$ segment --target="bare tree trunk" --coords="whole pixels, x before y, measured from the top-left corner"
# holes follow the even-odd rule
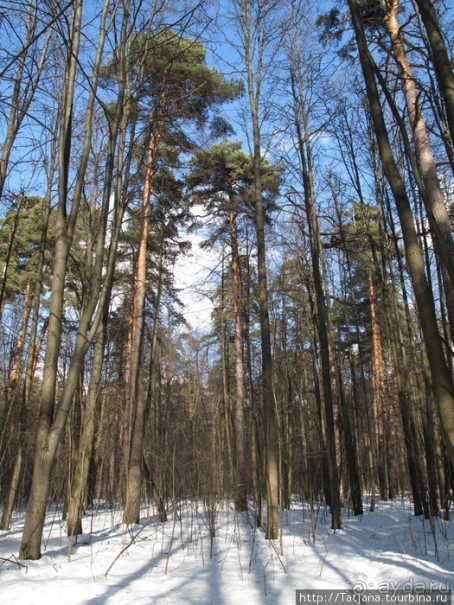
[[[374,128],[384,172],[394,196],[400,220],[407,260],[414,291],[432,377],[434,393],[440,415],[445,443],[452,463],[454,460],[454,395],[452,381],[445,359],[437,324],[433,296],[428,285],[424,269],[424,263],[418,241],[412,213],[404,182],[393,157],[380,102],[378,91],[374,76],[375,64],[368,48],[361,21],[357,0],[348,0],[357,42]]]
[[[231,420],[231,400],[230,385],[228,380],[229,370],[228,340],[229,338],[227,320],[225,317],[222,321],[222,342],[221,346],[222,354],[222,400],[224,437],[227,449],[228,467],[228,482],[231,487],[234,482],[234,476],[233,447],[231,433],[232,433]],[[222,260],[221,283],[221,308],[225,310],[225,273],[224,264],[225,256],[223,251]]]
[[[89,469],[92,457],[93,442],[94,438],[97,403],[100,399],[100,393],[106,325],[104,320],[97,332],[96,341],[86,405],[84,412],[82,428],[80,439],[75,455],[75,467],[70,482],[67,504],[67,534],[70,536],[82,534],[82,516],[85,503]]]
[[[48,443],[54,412],[59,350],[63,309],[64,284],[68,251],[68,237],[66,221],[66,211],[73,98],[77,57],[79,48],[82,5],[80,0],[74,3],[72,18],[64,87],[60,101],[59,114],[59,148],[58,152],[59,182],[58,193],[59,199],[56,228],[52,287],[47,344],[44,364],[40,411],[38,423],[35,458],[32,484],[20,551],[20,559],[36,559],[40,557],[40,549],[49,489],[52,463],[54,456],[50,455]]]
[[[454,283],[454,246],[448,214],[438,178],[437,171],[423,114],[418,99],[416,85],[406,53],[397,17],[399,5],[399,0],[381,0],[385,14],[385,22],[391,41],[401,79],[412,137],[415,144],[415,154],[421,171],[424,188],[421,192],[432,232],[433,243],[445,272],[444,276],[450,283],[447,289],[451,294]]]
[[[231,252],[231,270],[232,276],[235,352],[236,401],[235,402],[235,442],[236,466],[235,509],[240,512],[247,510],[247,500],[245,444],[244,405],[244,379],[241,310],[241,291],[239,257],[235,212],[232,207],[229,214],[229,221]]]
[[[263,520],[263,480],[264,476],[263,471],[263,442],[259,428],[257,419],[260,414],[260,404],[256,392],[253,376],[252,350],[250,332],[250,311],[251,307],[250,288],[246,287],[246,299],[243,307],[245,328],[244,336],[245,350],[245,356],[248,380],[248,384],[250,400],[249,417],[249,430],[251,437],[251,452],[252,478],[254,493],[254,502],[256,513],[256,526],[261,528]],[[246,253],[247,273],[247,277],[248,285],[251,281],[251,277],[250,256],[249,251]]]
[[[105,284],[107,292],[105,297],[101,323],[97,331],[95,347],[87,398],[83,420],[80,442],[75,457],[75,468],[70,483],[68,498],[67,523],[67,532],[69,536],[77,535],[82,533],[82,515],[87,493],[89,472],[94,444],[96,416],[99,407],[103,362],[112,285],[112,282]],[[123,134],[129,114],[129,106],[126,97],[126,42],[129,13],[125,2],[118,55],[118,95],[115,112],[111,124],[109,145],[105,172],[103,197],[105,206],[111,196],[116,149],[118,136],[121,126]],[[121,187],[117,187],[115,194],[115,214],[112,230],[117,231],[122,222],[125,206],[121,193]],[[124,151],[124,136],[122,136],[118,148],[118,156],[123,157]],[[113,252],[115,258],[117,253]]]
[[[155,116],[151,112],[149,121],[150,130],[147,153],[146,173],[142,196],[139,242],[133,301],[133,313],[132,336],[129,387],[130,395],[130,403],[133,414],[131,430],[125,505],[123,523],[138,523],[140,519],[140,508],[143,473],[143,447],[145,411],[144,388],[142,383],[143,369],[143,348],[145,317],[147,246],[151,203],[152,185],[159,142],[164,126],[163,115],[166,93],[162,90]]]
[[[148,381],[145,408],[145,430],[149,423],[152,410],[153,392],[156,380],[156,373],[155,366],[157,361],[158,339],[159,330],[163,284],[164,254],[164,235],[162,232],[161,237],[159,257],[158,279],[155,309],[155,319],[151,336],[150,356]],[[147,476],[147,480],[151,485],[151,493],[157,507],[160,521],[164,523],[167,522],[167,514],[164,499],[161,494],[162,490],[162,477],[164,473],[161,471],[161,480],[158,482],[151,472],[151,468],[144,455],[143,467]],[[167,430],[166,420],[159,422],[157,409],[153,415],[152,424],[157,428],[153,432],[152,438],[156,440],[160,440],[163,445],[165,442],[165,434]]]
[[[20,53],[14,82],[12,97],[7,101],[10,108],[7,124],[5,138],[1,146],[0,169],[0,199],[2,196],[11,153],[15,140],[35,94],[45,63],[48,45],[51,33],[50,29],[36,66],[33,70],[33,78],[27,82],[23,82],[25,65],[32,60],[29,52],[35,36],[37,21],[37,10],[39,2],[35,0],[29,0],[27,4],[27,17],[26,34],[23,43],[24,52]]]
[[[261,137],[259,111],[261,96],[261,85],[263,75],[261,71],[265,41],[264,18],[269,7],[256,5],[258,13],[253,24],[251,10],[253,4],[247,0],[238,0],[238,12],[243,40],[244,59],[247,76],[247,86],[253,135],[253,154],[255,217],[257,252],[258,292],[262,353],[262,389],[265,429],[266,466],[267,520],[266,539],[277,539],[279,534],[279,441],[277,415],[273,389],[273,367],[268,300],[268,292],[266,267],[265,218],[262,194],[261,153]],[[258,71],[254,71],[253,59],[256,52]],[[253,48],[253,30],[254,29],[258,48]]]
[[[449,57],[440,27],[433,0],[415,0],[420,12],[421,17],[428,36],[432,52],[432,57],[437,77],[438,82],[445,104],[451,138],[451,142],[454,141],[454,78]]]
[[[104,255],[109,205],[108,197],[103,198],[99,228],[96,240],[92,285],[90,297],[81,315],[73,353],[58,409],[54,417],[56,382],[62,318],[64,285],[68,252],[74,229],[91,142],[92,118],[102,52],[106,33],[102,25],[97,54],[92,76],[92,85],[87,107],[85,141],[70,216],[66,224],[66,206],[68,191],[69,152],[71,141],[72,105],[77,57],[79,48],[82,0],[76,0],[74,4],[67,67],[65,75],[66,83],[62,96],[60,111],[59,168],[59,203],[57,219],[53,282],[48,337],[45,356],[39,421],[32,484],[20,552],[21,559],[35,559],[40,557],[40,548],[52,472],[58,446],[70,411],[75,390],[86,353],[94,338],[100,323],[108,288],[102,288],[102,281],[107,285],[113,276],[115,257],[114,252],[118,243],[119,227],[111,234],[111,244],[104,275]]]
[[[333,354],[329,336],[329,313],[323,289],[321,265],[323,261],[318,224],[315,206],[315,195],[313,183],[311,151],[308,129],[308,118],[304,104],[304,100],[297,87],[302,85],[295,70],[297,66],[293,65],[291,71],[292,92],[294,107],[294,119],[298,140],[298,150],[300,158],[300,170],[303,182],[305,209],[309,230],[309,239],[315,295],[315,304],[317,316],[318,335],[320,343],[321,365],[326,428],[326,444],[328,456],[328,463],[330,490],[330,504],[332,516],[332,530],[341,528],[339,482],[336,452],[336,437],[333,388]]]
[[[357,455],[357,445],[352,428],[345,392],[345,388],[342,379],[340,366],[338,376],[339,389],[340,391],[339,395],[341,411],[342,426],[346,452],[353,512],[355,516],[363,514],[362,493],[360,476],[358,468]]]
[[[22,466],[23,454],[23,445],[22,441],[24,437],[23,432],[25,409],[24,402],[20,395],[20,383],[23,353],[31,308],[32,304],[30,290],[31,288],[30,283],[27,283],[25,296],[23,317],[20,331],[16,346],[15,354],[10,373],[8,386],[6,390],[6,403],[7,407],[12,407],[6,426],[7,433],[17,440],[16,450],[14,454],[14,463],[10,483],[3,508],[2,516],[0,522],[0,529],[5,530],[9,528],[12,513],[17,493]]]
[[[410,387],[408,381],[408,363],[401,328],[395,320],[396,315],[391,308],[389,302],[386,307],[386,313],[390,338],[391,353],[393,361],[398,398],[407,457],[407,465],[412,492],[415,515],[422,515],[427,509],[420,457],[418,450],[413,405],[410,398]]]
[[[0,441],[0,465],[4,461],[7,451],[11,452],[8,442],[10,438],[17,439],[19,429],[20,401],[20,384],[23,352],[31,307],[30,283],[27,282],[24,303],[24,307],[20,331],[16,343],[13,360],[11,366],[5,390],[5,399],[4,408],[0,423],[2,427],[2,431]],[[4,436],[7,436],[7,443],[4,445]]]
[[[371,511],[375,510],[376,482],[380,472],[381,459],[380,452],[383,434],[383,423],[382,418],[384,411],[384,405],[383,401],[384,395],[384,377],[383,364],[382,360],[383,356],[379,324],[377,314],[378,312],[373,274],[369,269],[369,294],[372,334],[371,375],[371,401],[372,405],[371,416],[371,453],[373,457],[372,471],[371,506]]]

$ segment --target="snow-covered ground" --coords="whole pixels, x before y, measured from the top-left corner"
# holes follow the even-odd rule
[[[294,509],[284,513],[282,542],[271,543],[243,516],[236,514],[230,505],[221,503],[208,505],[185,502],[178,505],[166,524],[159,523],[151,507],[143,510],[143,524],[131,527],[122,526],[120,510],[100,506],[84,518],[85,533],[70,549],[59,509],[49,511],[43,538],[43,557],[38,561],[21,562],[25,568],[12,562],[18,553],[24,514],[15,514],[10,531],[0,532],[0,604],[5,605],[142,604],[294,605],[297,589],[367,589],[438,587],[444,590],[454,582],[454,553],[450,546],[453,536],[453,523],[436,519],[432,528],[428,521],[413,517],[410,504],[399,502],[380,503],[376,512],[354,518],[345,511],[342,531],[332,532],[329,528],[330,520],[324,509],[319,509],[316,520],[316,541],[312,541],[311,518],[308,510],[295,503]],[[210,520],[214,520],[216,534],[211,545],[209,528]]]

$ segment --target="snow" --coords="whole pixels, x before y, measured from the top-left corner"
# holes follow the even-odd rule
[[[263,532],[254,527],[252,516],[236,514],[229,503],[197,503],[186,501],[178,503],[166,524],[160,524],[151,506],[143,509],[143,522],[135,527],[122,525],[120,509],[101,505],[84,516],[85,533],[71,546],[59,508],[51,508],[48,513],[43,539],[43,555],[40,560],[19,562],[27,567],[20,567],[13,561],[19,550],[24,513],[15,513],[10,530],[0,533],[0,603],[7,605],[34,605],[38,603],[72,605],[149,604],[285,605],[295,603],[296,589],[402,588],[409,589],[421,587],[448,589],[454,578],[454,556],[450,548],[454,522],[435,519],[433,523],[413,516],[408,502],[381,502],[376,512],[354,517],[343,511],[343,530],[332,532],[329,515],[323,507],[316,510],[316,539],[313,543],[310,510],[295,501],[293,510],[284,512],[282,544],[265,540]],[[213,539],[211,560],[209,522],[215,514],[216,534]]]

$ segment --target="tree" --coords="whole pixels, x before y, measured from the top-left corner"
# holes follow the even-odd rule
[[[310,142],[309,119],[305,101],[305,85],[300,62],[294,57],[290,57],[290,70],[291,90],[293,106],[293,118],[296,131],[296,143],[300,162],[299,167],[303,188],[304,203],[309,234],[309,240],[313,277],[318,333],[320,345],[321,365],[326,428],[326,446],[328,463],[330,504],[332,515],[332,530],[341,528],[339,483],[336,450],[335,401],[333,385],[335,380],[332,342],[330,332],[330,319],[323,286],[323,255],[317,216],[313,172],[312,147]]]
[[[68,493],[67,532],[69,536],[82,534],[82,515],[87,495],[89,470],[92,459],[95,431],[95,421],[98,410],[99,393],[101,388],[102,373],[113,282],[112,278],[107,284],[103,303],[102,316],[96,335],[87,399],[79,445],[75,458],[76,462]],[[126,3],[121,17],[119,44],[116,53],[116,78],[118,85],[117,98],[114,107],[106,114],[109,130],[108,151],[105,169],[104,196],[110,195],[113,185],[114,170],[116,161],[119,178],[115,191],[115,212],[112,228],[114,233],[119,231],[127,203],[124,195],[129,179],[129,174],[122,175],[123,158],[125,153],[125,137],[120,134],[125,131],[130,118],[131,100],[128,95],[127,68],[128,59],[127,55],[128,41],[130,34],[130,12]],[[117,253],[114,246],[111,252],[115,263]],[[133,153],[131,147],[129,154]]]
[[[432,51],[432,60],[434,65],[439,86],[442,93],[445,104],[451,140],[450,144],[452,145],[454,140],[454,77],[446,46],[433,0],[415,0],[420,12],[421,18],[424,24]]]
[[[190,164],[191,169],[186,178],[195,203],[203,203],[210,214],[214,215],[219,225],[210,238],[210,244],[227,234],[230,250],[230,264],[235,352],[235,377],[236,393],[234,415],[236,483],[235,492],[235,507],[239,512],[247,509],[246,454],[244,408],[243,324],[242,326],[243,308],[238,223],[250,214],[254,201],[250,191],[254,185],[253,163],[250,156],[241,150],[240,145],[225,141],[205,150],[198,151]],[[279,190],[280,172],[279,167],[273,167],[263,160],[261,167],[262,189],[265,205],[269,207]]]
[[[357,0],[348,0],[359,53],[374,129],[383,169],[394,197],[400,220],[408,264],[424,337],[424,342],[431,370],[434,393],[441,419],[445,442],[451,461],[454,461],[454,394],[451,376],[445,358],[436,320],[435,307],[432,293],[428,285],[424,269],[424,264],[418,240],[413,217],[404,182],[394,159],[380,102],[378,90],[374,75],[375,65],[367,45]]]
[[[131,339],[128,388],[130,415],[133,420],[128,464],[124,523],[138,523],[140,515],[140,497],[141,493],[144,423],[144,394],[142,388],[143,345],[146,280],[147,241],[153,190],[153,183],[161,138],[175,127],[181,131],[191,122],[200,128],[206,123],[211,108],[235,97],[240,90],[235,82],[225,81],[221,74],[205,64],[206,52],[202,44],[178,34],[172,30],[163,30],[150,35],[138,36],[133,43],[132,51],[141,61],[141,87],[138,91],[138,101],[147,115],[146,127],[147,133],[144,167],[139,239],[134,290],[132,301]]]
[[[415,175],[426,210],[433,237],[433,242],[438,254],[442,268],[445,287],[449,318],[451,323],[451,333],[454,334],[454,244],[449,217],[438,177],[437,170],[421,105],[418,99],[418,93],[416,84],[405,48],[400,26],[398,20],[399,0],[382,0],[385,25],[390,37],[392,50],[396,60],[406,104],[411,136],[414,142],[415,155],[418,167],[415,167],[415,172],[421,171],[422,181]]]
[[[17,67],[15,74],[12,78],[12,94],[8,100],[9,110],[5,136],[2,146],[0,161],[0,199],[2,198],[10,160],[14,144],[23,123],[28,113],[34,97],[38,88],[48,55],[48,47],[52,33],[50,23],[46,23],[44,30],[46,34],[44,44],[39,48],[39,36],[36,31],[43,17],[40,10],[39,3],[34,0],[28,0],[27,8],[21,16],[24,20],[24,24],[16,23],[19,32],[23,26],[25,30],[22,42],[23,46],[11,63],[9,67]],[[12,39],[8,32],[7,37]],[[2,77],[5,79],[5,72]]]
[[[52,469],[57,454],[57,450],[72,403],[84,357],[97,331],[102,315],[104,299],[107,294],[106,286],[112,278],[119,227],[111,235],[111,245],[104,274],[104,255],[110,197],[110,189],[105,190],[102,202],[101,217],[96,238],[92,288],[89,299],[81,315],[70,367],[57,412],[54,417],[57,375],[63,312],[63,299],[68,255],[71,245],[82,193],[91,142],[94,106],[104,43],[106,36],[106,21],[109,2],[105,1],[100,22],[100,34],[96,58],[92,73],[90,94],[88,98],[85,127],[84,145],[70,213],[67,218],[68,190],[69,154],[72,138],[72,124],[75,78],[80,39],[82,4],[77,0],[73,6],[64,83],[59,110],[58,183],[58,202],[55,238],[52,292],[50,306],[50,317],[41,391],[41,398],[32,483],[20,552],[21,559],[36,559],[40,557],[40,549]]]
[[[273,366],[268,298],[265,226],[265,214],[263,200],[263,188],[261,166],[263,160],[261,145],[262,141],[260,112],[262,101],[262,87],[265,70],[264,61],[266,52],[270,52],[271,48],[281,34],[281,24],[275,21],[278,3],[273,0],[267,0],[262,3],[251,0],[235,0],[235,7],[238,31],[241,39],[241,55],[244,66],[252,131],[252,151],[254,178],[256,242],[257,250],[258,293],[260,313],[262,368],[262,393],[265,418],[267,520],[266,539],[277,539],[279,532],[279,434],[275,400],[273,389]]]

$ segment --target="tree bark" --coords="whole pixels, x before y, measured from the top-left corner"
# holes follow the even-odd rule
[[[109,283],[113,275],[115,264],[115,252],[118,242],[120,225],[112,232],[109,252],[104,272],[104,256],[110,198],[106,195],[103,199],[96,241],[90,297],[82,312],[75,341],[74,350],[57,412],[54,417],[56,382],[63,308],[63,297],[67,258],[77,216],[80,199],[74,195],[70,218],[66,224],[66,205],[68,193],[68,177],[71,137],[72,106],[76,65],[79,48],[82,0],[74,2],[69,53],[66,74],[66,85],[63,92],[60,110],[59,167],[59,203],[57,219],[53,282],[48,336],[45,356],[40,409],[32,484],[20,551],[20,559],[36,559],[40,557],[40,548],[53,465],[55,460],[59,443],[69,414],[85,356],[97,332],[102,316]],[[93,70],[90,95],[88,100],[83,158],[80,165],[78,180],[83,180],[89,151],[91,144],[92,118],[105,32],[101,26],[97,55]],[[76,192],[83,189],[76,183]]]
[[[245,444],[244,407],[244,378],[241,311],[241,288],[238,243],[235,211],[232,207],[229,213],[229,224],[231,251],[231,265],[233,300],[234,334],[235,346],[235,369],[236,389],[235,412],[235,442],[236,464],[235,509],[239,512],[247,510],[247,500]]]
[[[320,345],[322,381],[326,428],[326,444],[328,459],[329,482],[330,492],[330,504],[332,516],[332,529],[341,529],[341,509],[336,450],[336,437],[334,403],[333,386],[333,353],[328,333],[330,320],[323,286],[321,265],[323,261],[319,230],[315,206],[315,195],[313,182],[311,150],[308,129],[308,119],[303,98],[296,87],[303,85],[298,79],[294,64],[291,68],[291,76],[294,119],[298,141],[298,151],[300,158],[300,170],[303,183],[305,209],[309,231],[309,243],[314,284],[315,304],[317,319],[317,326]]]
[[[50,307],[48,335],[44,363],[40,411],[38,423],[33,477],[19,557],[25,559],[40,559],[40,548],[47,504],[54,453],[50,454],[48,442],[54,412],[63,305],[64,289],[68,251],[68,237],[66,221],[66,210],[68,190],[68,176],[70,156],[72,111],[77,58],[79,49],[82,6],[81,0],[74,2],[72,18],[64,87],[60,101],[59,114],[59,138],[58,161],[59,173],[57,222],[56,226],[51,303]]]
[[[101,323],[97,332],[89,386],[82,426],[80,441],[75,457],[75,469],[71,478],[68,496],[67,523],[67,534],[70,536],[82,534],[82,515],[87,493],[90,464],[92,460],[95,432],[96,416],[99,406],[105,345],[112,286],[111,282],[105,285],[107,292],[105,297]],[[114,115],[112,119],[105,172],[103,196],[105,206],[111,195],[113,183],[113,176],[118,136],[121,126],[125,128],[129,113],[129,107],[126,95],[126,30],[129,18],[129,13],[126,2],[123,15],[118,56],[118,96]],[[114,204],[115,212],[113,230],[117,231],[122,222],[125,205],[122,200],[121,188],[115,192],[115,200]],[[118,148],[118,156],[124,157],[124,137],[121,138]],[[115,258],[117,252],[112,251]]]
[[[421,192],[432,232],[432,240],[443,268],[447,271],[451,288],[447,290],[451,292],[454,285],[454,245],[449,218],[439,181],[436,167],[424,118],[418,99],[416,85],[406,53],[397,17],[399,5],[399,0],[382,0],[382,4],[385,14],[385,22],[391,41],[398,68],[406,103],[408,118],[412,137],[415,144],[415,154],[421,171],[424,188]]]
[[[143,350],[145,315],[147,254],[147,246],[153,177],[155,172],[155,164],[159,143],[164,127],[163,116],[166,91],[162,90],[155,114],[151,111],[149,121],[150,129],[147,152],[146,172],[142,195],[139,242],[133,300],[133,306],[131,354],[129,384],[130,405],[132,410],[132,420],[126,488],[125,507],[123,517],[123,523],[133,524],[140,522],[140,512],[141,492],[143,476],[143,445],[145,412],[144,387],[142,383],[143,369]]]
[[[266,265],[265,216],[262,193],[261,156],[261,137],[259,111],[261,96],[261,86],[263,74],[261,70],[264,50],[263,19],[266,14],[266,7],[257,6],[258,14],[253,24],[251,12],[252,4],[247,0],[238,2],[239,17],[241,24],[249,106],[252,125],[254,186],[256,239],[257,249],[258,294],[262,357],[262,393],[264,410],[266,462],[267,525],[266,539],[277,539],[279,534],[279,440],[276,407],[273,390],[273,366],[268,299],[268,291]],[[254,71],[252,62],[254,53],[258,54],[257,63],[258,69]],[[257,48],[253,49],[252,31],[256,29]]]
[[[375,64],[368,48],[361,21],[357,0],[348,0],[357,42],[375,134],[384,171],[395,200],[401,226],[408,265],[414,291],[432,377],[434,393],[440,415],[445,443],[452,463],[454,460],[454,394],[452,380],[446,362],[436,320],[435,306],[432,293],[429,288],[424,270],[424,263],[404,182],[393,157],[380,102],[378,91],[374,76]]]
[[[420,12],[421,18],[424,24],[432,51],[432,58],[434,65],[440,90],[444,99],[451,138],[451,144],[454,140],[454,78],[448,53],[443,37],[434,5],[432,0],[415,0]]]

